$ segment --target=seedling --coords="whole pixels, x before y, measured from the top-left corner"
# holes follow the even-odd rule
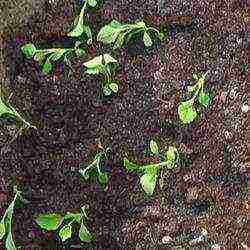
[[[0,119],[4,119],[8,117],[14,117],[19,123],[20,121],[22,125],[21,127],[12,140],[13,141],[21,132],[23,130],[31,127],[37,129],[36,127],[32,125],[23,118],[10,103],[10,99],[12,95],[7,99],[9,100],[5,100],[2,93],[2,86],[0,86]]]
[[[40,226],[40,228],[50,231],[57,231],[58,234],[63,243],[64,242],[72,237],[72,224],[76,224],[80,225],[79,233],[78,234],[81,241],[86,242],[90,242],[94,239],[94,235],[90,232],[86,226],[86,221],[89,219],[86,212],[86,206],[82,206],[84,207],[81,207],[81,211],[78,213],[67,212],[65,216],[60,215],[62,214],[57,213],[39,214],[35,219],[36,223]]]
[[[91,44],[92,42],[92,33],[90,28],[88,25],[84,24],[84,16],[85,12],[88,7],[96,7],[96,6],[98,2],[97,0],[85,0],[84,4],[79,15],[75,21],[75,23],[74,27],[72,31],[68,33],[68,36],[72,37],[76,37],[78,38],[80,37],[85,33],[87,37],[87,44]]]
[[[149,47],[153,45],[153,42],[150,36],[150,33],[155,33],[161,40],[162,38],[162,34],[156,29],[152,27],[147,27],[145,23],[142,21],[135,22],[135,24],[122,24],[118,21],[116,20],[112,20],[110,24],[103,26],[97,36],[97,40],[104,43],[105,44],[111,44],[113,45],[113,49],[121,48],[125,41],[128,42],[135,34],[142,33],[143,35],[143,41],[146,47]]]
[[[143,165],[143,166],[138,165],[131,162],[126,158],[124,158],[124,165],[128,171],[132,171],[138,173],[140,176],[140,183],[143,189],[146,193],[147,195],[151,196],[153,193],[156,186],[158,174],[163,168],[172,169],[177,165],[179,158],[179,156],[177,148],[173,146],[170,146],[166,152],[162,153],[161,154],[160,149],[156,141],[152,140],[150,142],[150,150],[152,154],[158,157],[160,157],[161,161],[159,163]]]
[[[109,148],[105,150],[105,149],[101,147],[101,151],[97,152],[92,163],[88,165],[85,169],[80,169],[79,172],[84,178],[86,180],[87,180],[91,177],[89,176],[97,177],[97,179],[99,183],[103,190],[107,191],[108,186],[107,186],[109,178],[109,175],[107,171],[101,169],[101,166],[107,158],[107,154],[106,153]]]
[[[181,102],[178,108],[178,111],[179,117],[184,124],[186,124],[190,123],[195,120],[196,116],[197,118],[197,114],[194,104],[195,106],[195,101],[198,100],[199,104],[204,105],[202,106],[208,107],[211,101],[211,97],[209,93],[204,90],[204,85],[208,72],[205,73],[199,77],[197,74],[193,74],[194,79],[198,82],[196,84],[192,86],[188,86],[188,93],[189,95],[193,95],[192,98],[186,101]]]
[[[13,200],[9,206],[6,210],[1,220],[0,221],[0,240],[1,240],[5,237],[6,237],[5,242],[5,248],[8,250],[16,250],[16,249],[12,234],[12,220],[14,209],[15,206],[18,201],[25,201],[21,195],[21,191],[18,191],[16,186],[14,186],[14,189],[15,195]]]
[[[42,70],[44,74],[48,74],[52,72],[53,67],[52,63],[56,62],[62,59],[62,57],[65,64],[70,65],[69,58],[71,55],[75,54],[78,56],[84,55],[85,51],[81,48],[80,49],[81,42],[77,41],[75,44],[74,48],[59,48],[41,49],[37,49],[34,44],[30,43],[28,43],[22,46],[21,49],[25,56],[29,59],[33,59],[38,62],[41,67],[42,65]]]
[[[88,68],[86,72],[89,74],[100,74],[104,75],[104,80],[102,83],[102,90],[104,95],[107,96],[111,95],[113,93],[117,93],[119,88],[117,81],[115,81],[113,77],[115,69],[118,63],[117,60],[108,54],[104,54],[94,58],[89,61],[85,62],[83,65]]]

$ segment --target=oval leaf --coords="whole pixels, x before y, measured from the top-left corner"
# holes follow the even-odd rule
[[[204,91],[200,91],[198,97],[198,99],[200,103],[201,104],[206,107],[208,107],[210,103],[210,95],[207,93],[202,92]]]
[[[83,221],[82,221],[79,232],[79,237],[81,241],[86,242],[91,242],[93,238],[92,235],[87,228],[83,223]]]
[[[78,22],[74,29],[70,32],[69,31],[68,36],[73,37],[80,37],[82,34],[84,30],[83,25],[83,16],[81,14],[82,13],[81,11],[78,21]]]
[[[112,94],[112,90],[109,88],[109,84],[106,84],[103,88],[103,94],[106,96],[108,96]]]
[[[61,239],[63,242],[68,239],[71,238],[72,234],[72,226],[69,224],[64,226],[60,229],[59,234],[59,235]]]
[[[35,45],[31,43],[28,43],[24,45],[21,47],[21,49],[24,54],[28,59],[32,58],[35,54],[36,53],[36,49]]]
[[[183,123],[190,123],[196,118],[197,114],[197,113],[194,107],[193,106],[193,102],[189,101],[185,101],[187,102],[183,102],[179,105],[178,110],[179,117]]]
[[[140,183],[143,189],[147,194],[151,196],[153,193],[156,185],[157,177],[156,175],[148,174],[144,174],[144,175],[140,177]]]
[[[38,225],[43,229],[50,230],[56,230],[60,225],[62,223],[63,217],[59,214],[51,213],[53,214],[40,214],[35,220]]]
[[[145,31],[143,35],[143,41],[146,47],[148,47],[152,46],[153,43],[152,40],[147,32]]]
[[[9,250],[16,250],[15,244],[12,236],[11,229],[8,233],[5,244],[6,249]]]
[[[97,1],[95,0],[87,0],[88,4],[92,7],[95,7],[97,5]]]
[[[98,175],[98,180],[101,185],[106,185],[108,182],[108,178],[109,180],[108,175],[106,172],[99,172]]]
[[[43,69],[42,70],[44,74],[48,74],[51,73],[52,69],[52,65],[49,59],[47,59],[43,66]]]
[[[159,153],[159,148],[157,144],[154,140],[151,140],[150,143],[150,149],[152,153],[158,155]]]

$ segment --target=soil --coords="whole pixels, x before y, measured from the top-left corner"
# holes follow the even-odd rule
[[[12,186],[18,183],[29,203],[15,210],[13,222],[13,235],[19,249],[111,249],[247,249],[247,209],[247,170],[249,163],[247,128],[247,113],[242,111],[242,106],[248,103],[247,80],[247,44],[246,27],[248,19],[246,1],[184,1],[128,0],[104,1],[98,9],[90,11],[87,18],[96,31],[114,18],[128,23],[142,18],[155,27],[168,30],[168,37],[163,43],[158,42],[147,50],[139,40],[113,54],[118,59],[121,66],[117,76],[122,85],[119,93],[111,98],[99,99],[101,77],[83,74],[83,62],[105,51],[111,52],[96,42],[90,47],[85,57],[72,59],[72,69],[68,72],[59,63],[52,75],[44,76],[35,61],[25,59],[20,50],[22,44],[30,40],[38,46],[72,45],[73,41],[66,36],[79,8],[78,1],[45,1],[44,5],[19,23],[17,27],[5,28],[3,35],[4,67],[7,78],[5,88],[14,93],[11,102],[39,129],[26,131],[11,144],[6,143],[17,128],[8,124],[2,125],[0,137],[0,214],[2,215],[13,197]],[[164,147],[175,143],[185,152],[186,158],[176,170],[164,172],[159,179],[156,191],[151,199],[146,198],[140,188],[137,175],[126,172],[122,164],[123,156],[128,157],[139,163],[147,162],[145,150],[151,138],[157,138]],[[96,234],[96,241],[82,244],[76,235],[63,246],[56,235],[39,229],[32,218],[38,212],[64,212],[78,210],[85,204],[89,205],[90,220],[88,226]],[[176,110],[194,71],[209,72],[207,88],[212,89],[214,96],[211,107],[202,110],[198,120],[188,126],[181,126]],[[108,163],[104,166],[112,173],[107,192],[102,191],[96,184],[86,182],[79,177],[78,170],[90,161],[98,143],[111,148]],[[1,240],[0,249],[4,249],[4,244]],[[204,232],[208,233],[199,241]]]

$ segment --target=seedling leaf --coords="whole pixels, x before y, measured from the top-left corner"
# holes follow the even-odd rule
[[[197,114],[197,113],[194,107],[193,106],[193,101],[191,100],[192,101],[188,100],[190,101],[181,102],[181,103],[178,108],[178,113],[180,118],[182,122],[186,124],[186,123],[190,123],[196,118]]]
[[[64,226],[60,229],[59,234],[60,237],[63,242],[70,238],[71,238],[72,234],[72,228],[71,224],[68,224]]]
[[[110,24],[106,25],[103,27],[102,27],[97,36],[97,40],[100,42],[103,42],[105,44],[109,44],[114,43],[118,36],[120,31],[121,31],[122,24],[116,20],[113,20]]]
[[[140,177],[140,183],[143,189],[147,194],[151,196],[153,193],[156,185],[157,179],[157,175],[153,174],[145,174]]]
[[[143,35],[143,41],[146,47],[148,47],[152,46],[153,43],[152,40],[147,32],[145,31]]]
[[[61,225],[63,218],[60,214],[53,213],[51,214],[40,214],[35,220],[38,225],[42,228],[48,230],[56,230]]]
[[[26,43],[28,44],[23,45],[21,48],[22,51],[27,58],[30,59],[34,56],[36,52],[36,48],[34,44],[30,43]]]
[[[78,22],[74,29],[70,32],[69,31],[68,36],[73,37],[80,37],[82,34],[84,30],[83,25],[83,10],[82,10],[78,19]]]
[[[202,91],[200,91],[198,96],[198,100],[200,103],[201,104],[206,107],[208,107],[210,103],[210,96],[209,94]]]
[[[105,96],[108,96],[112,94],[112,90],[110,89],[109,84],[106,84],[103,88],[103,92]]]
[[[108,174],[105,172],[99,172],[98,175],[98,179],[99,183],[103,186],[107,186],[106,185],[108,182]]]
[[[7,235],[6,242],[6,244],[5,245],[7,250],[16,250],[16,249],[13,239],[11,231],[9,231]]]
[[[83,221],[82,219],[82,221],[79,232],[79,237],[81,241],[86,242],[91,242],[93,238],[92,235],[84,224]]]
[[[127,170],[132,171],[138,171],[140,169],[140,165],[138,165],[129,161],[127,158],[124,158],[124,166],[125,166]]]
[[[109,84],[109,88],[115,93],[117,93],[119,89],[118,84],[116,82],[112,82]]]
[[[44,62],[43,69],[42,70],[44,74],[49,74],[52,70],[52,65],[48,57],[45,63]]]
[[[150,143],[150,149],[152,153],[158,155],[159,153],[159,148],[156,142],[157,141],[151,140]]]
[[[92,7],[95,7],[97,5],[97,1],[95,0],[87,0],[88,4]]]

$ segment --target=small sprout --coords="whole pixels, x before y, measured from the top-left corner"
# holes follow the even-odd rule
[[[86,214],[85,208],[83,209],[82,209],[80,213],[75,213],[67,212],[65,216],[56,213],[46,214],[39,214],[36,218],[35,220],[38,225],[43,229],[50,231],[57,231],[58,234],[63,243],[64,242],[72,237],[72,224],[76,223],[76,224],[80,225],[79,233],[79,237],[81,241],[85,242],[89,242],[93,240],[93,236],[91,232],[86,227],[85,223],[88,218]]]
[[[15,195],[13,200],[9,206],[6,210],[1,220],[0,221],[0,240],[4,238],[6,236],[5,244],[5,248],[8,250],[16,250],[16,249],[12,234],[12,219],[15,205],[18,200],[20,201],[24,201],[24,200],[21,195],[21,191],[18,191],[16,187],[14,187],[14,189]]]
[[[152,32],[156,33],[159,38],[161,39],[161,35],[159,31],[156,29],[152,27],[147,27],[145,23],[143,21],[139,21],[133,24],[122,24],[118,21],[117,20],[113,20],[108,24],[101,28],[101,29],[97,36],[97,40],[104,43],[105,44],[111,44],[113,45],[113,49],[121,48],[125,41],[128,42],[134,35],[142,32],[143,34],[143,41],[146,47],[149,47],[153,45],[153,42],[149,34]]]
[[[53,68],[53,63],[63,59],[66,64],[69,60],[67,59],[74,54],[78,55],[77,56],[86,54],[85,53],[85,51],[78,47],[82,44],[80,42],[80,44],[76,42],[74,48],[60,48],[42,49],[38,49],[31,43],[24,44],[21,48],[21,49],[25,56],[29,59],[33,59],[38,62],[41,67],[42,65],[42,70],[44,74],[49,74],[52,72]]]
[[[84,24],[84,15],[87,8],[89,6],[94,8],[97,4],[97,0],[86,0],[77,19],[76,23],[72,31],[68,33],[68,36],[72,37],[76,37],[78,38],[82,36],[84,34],[86,34],[87,38],[87,44],[89,45],[91,44],[93,39],[92,37],[92,33],[90,28],[88,25]]]
[[[193,95],[192,98],[186,101],[181,102],[178,108],[178,114],[181,121],[185,124],[191,123],[192,122],[196,119],[197,115],[197,113],[196,109],[194,105],[195,104],[195,100],[198,99],[198,102],[202,105],[206,107],[208,107],[209,106],[211,101],[211,97],[208,92],[204,92],[204,85],[208,72],[206,72],[206,73],[200,76],[194,73],[193,77],[197,82],[196,84],[192,86],[188,86],[188,94]]]
[[[119,87],[117,83],[113,78],[114,71],[114,67],[118,64],[117,60],[108,54],[104,54],[99,56],[98,56],[88,61],[83,64],[87,69],[86,73],[91,74],[100,74],[104,75],[104,80],[102,84],[102,90],[105,96],[109,96],[113,93],[117,93],[119,89]]]
[[[99,183],[101,187],[105,190],[107,189],[107,185],[109,180],[109,175],[106,171],[101,169],[101,165],[104,164],[104,160],[107,159],[106,151],[109,149],[102,149],[100,152],[96,153],[96,154],[92,163],[88,165],[85,169],[80,169],[79,172],[84,179],[87,180],[91,177],[89,176],[96,176]]]
[[[22,126],[11,141],[12,141],[21,133],[23,129],[29,128],[31,127],[37,129],[36,127],[32,125],[21,116],[17,111],[9,102],[9,100],[5,100],[2,93],[2,86],[0,86],[0,119],[4,119],[7,117],[14,117],[17,122],[21,122]]]
[[[126,158],[124,158],[124,165],[128,171],[135,172],[140,175],[140,183],[143,189],[147,195],[151,196],[153,193],[155,189],[157,181],[158,173],[160,171],[165,168],[172,169],[177,165],[179,158],[179,156],[177,148],[170,146],[165,154],[160,153],[160,150],[158,146],[154,140],[150,140],[150,148],[151,152],[156,154],[156,155],[161,157],[162,161],[158,163],[154,164],[150,164],[141,166],[131,162]]]

